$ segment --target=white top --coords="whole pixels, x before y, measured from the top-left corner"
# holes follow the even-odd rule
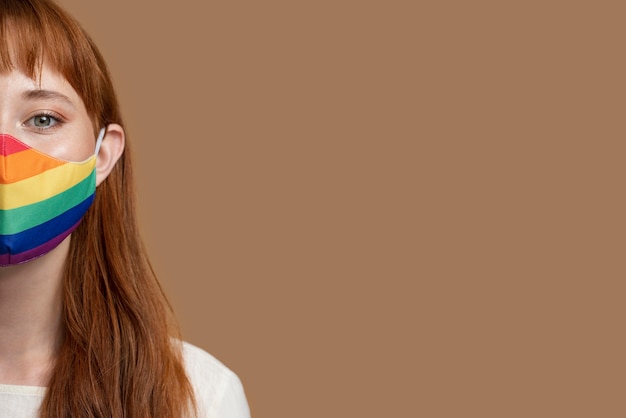
[[[195,392],[198,405],[198,418],[250,418],[250,413],[242,385],[238,377],[215,358],[203,350],[188,343],[183,343],[183,354],[186,370]],[[38,410],[45,394],[46,388],[30,386],[0,385],[0,418],[36,418]]]

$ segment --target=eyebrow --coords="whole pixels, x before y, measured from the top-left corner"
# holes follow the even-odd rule
[[[74,107],[74,105],[70,99],[66,96],[58,92],[50,90],[38,89],[34,90],[29,90],[22,93],[23,99],[28,100],[51,99],[56,100],[60,100]]]

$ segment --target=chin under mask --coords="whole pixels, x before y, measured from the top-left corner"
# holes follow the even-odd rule
[[[72,162],[53,157],[36,150],[8,134],[0,134],[0,266],[8,266],[23,263],[43,255],[52,250],[74,231],[93,202],[96,186],[96,158],[105,132],[104,127],[99,134],[94,155],[82,162]]]

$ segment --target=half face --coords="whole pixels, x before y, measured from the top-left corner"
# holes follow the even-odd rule
[[[35,81],[17,70],[0,74],[0,134],[8,134],[36,149],[51,156],[65,160],[80,162],[94,154],[96,132],[82,100],[70,84],[60,75],[44,66],[39,79]]]

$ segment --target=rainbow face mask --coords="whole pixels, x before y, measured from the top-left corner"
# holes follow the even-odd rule
[[[40,152],[7,134],[0,134],[0,266],[8,266],[23,263],[43,255],[52,250],[74,231],[93,201],[96,187],[96,158],[105,132],[103,128],[99,134],[94,155],[82,162],[65,161]]]

